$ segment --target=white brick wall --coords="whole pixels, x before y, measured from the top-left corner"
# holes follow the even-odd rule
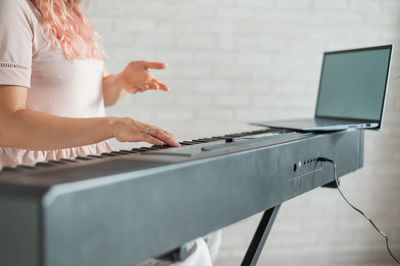
[[[391,43],[396,45],[383,132],[368,132],[366,138],[365,167],[343,180],[343,189],[356,204],[369,212],[392,238],[393,250],[400,254],[400,195],[400,170],[397,166],[400,161],[400,73],[398,48],[400,43],[400,0],[152,0],[148,1],[130,0],[98,0],[89,2],[88,11],[103,39],[109,57],[107,64],[111,72],[120,72],[129,61],[142,59],[166,61],[169,65],[168,70],[156,72],[158,77],[170,85],[171,91],[167,93],[155,92],[127,96],[118,105],[107,110],[109,115],[130,116],[136,119],[159,125],[175,133],[180,140],[250,129],[244,122],[251,121],[309,116],[313,114],[323,51]],[[267,244],[268,248],[262,255],[259,265],[393,265],[384,250],[384,241],[371,230],[368,224],[346,206],[335,191],[319,189],[284,205]],[[243,253],[257,222],[257,216],[225,230],[223,245],[217,265],[236,265]],[[116,144],[116,148],[133,146],[133,144]]]

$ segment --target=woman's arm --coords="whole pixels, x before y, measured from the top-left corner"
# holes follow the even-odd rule
[[[107,107],[116,104],[125,94],[127,92],[133,93],[142,92],[149,89],[169,91],[168,86],[157,79],[147,70],[150,69],[164,69],[168,66],[164,63],[158,62],[136,61],[138,62],[131,62],[120,74],[114,75],[109,74],[105,67],[104,71],[102,87],[104,100],[104,105]]]
[[[118,75],[114,75],[110,74],[106,68],[104,68],[104,72],[102,86],[104,100],[104,104],[106,107],[111,106],[115,104],[126,94],[126,90],[124,90],[122,86],[119,84],[118,79]]]
[[[153,144],[160,145],[167,144],[173,146],[179,145],[171,134],[154,126],[149,125],[127,118],[114,118],[110,117],[94,118],[69,118],[57,116],[25,108],[28,89],[24,87],[16,86],[8,86],[0,85],[0,146],[20,148],[30,150],[46,150],[80,146],[91,144],[115,137],[122,142],[128,142],[145,141]]]

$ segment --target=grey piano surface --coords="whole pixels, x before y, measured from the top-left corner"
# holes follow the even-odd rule
[[[38,164],[35,168],[6,169],[0,175],[0,265],[32,266],[97,265],[133,265],[146,259],[166,252],[188,241],[280,204],[288,200],[334,180],[332,166],[313,161],[320,156],[332,158],[337,164],[338,177],[363,167],[364,133],[358,130],[319,134],[287,133],[278,135],[258,134],[245,138],[237,138],[234,142],[225,144],[224,139],[177,148],[171,148],[152,151],[120,154],[109,156],[81,158],[74,161],[65,161]]]

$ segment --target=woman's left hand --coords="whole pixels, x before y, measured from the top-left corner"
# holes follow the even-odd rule
[[[150,89],[168,91],[169,87],[165,84],[161,82],[150,73],[147,69],[156,69],[160,70],[166,68],[168,64],[161,62],[135,61],[128,64],[128,66],[118,75],[117,80],[118,84],[122,87],[127,91],[131,93],[142,92]]]

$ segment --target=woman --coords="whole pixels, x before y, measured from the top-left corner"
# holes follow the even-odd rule
[[[104,106],[112,106],[127,92],[133,93],[146,91],[150,89],[168,91],[168,87],[153,76],[147,69],[164,69],[167,64],[155,62],[132,62],[119,75],[111,75],[106,72],[103,65],[104,53],[99,43],[99,37],[93,30],[89,20],[80,10],[80,0],[0,0],[0,165],[13,165],[102,153],[111,151],[111,146],[107,139],[114,138],[122,142],[131,142],[144,141],[157,145],[180,146],[173,135],[157,127],[139,122],[129,118],[105,117]],[[200,246],[204,244],[200,238],[198,248],[201,254],[209,255]],[[206,264],[197,258],[198,263],[206,265],[210,260],[206,257]],[[192,262],[196,261],[195,256],[191,256]]]
[[[104,117],[104,106],[112,106],[128,91],[132,93],[153,89],[168,90],[168,86],[157,80],[147,69],[164,69],[167,64],[142,61],[130,63],[123,72],[117,75],[110,75],[103,71],[104,52],[99,44],[99,38],[93,30],[88,18],[80,11],[78,0],[42,0],[24,1],[2,0],[0,12],[0,85],[1,118],[0,133],[0,161],[7,166],[38,161],[85,155],[110,151],[111,147],[107,140],[114,137],[121,142],[147,141],[152,144],[160,145],[167,144],[173,146],[179,145],[171,134],[155,126],[151,126],[128,118]]]

